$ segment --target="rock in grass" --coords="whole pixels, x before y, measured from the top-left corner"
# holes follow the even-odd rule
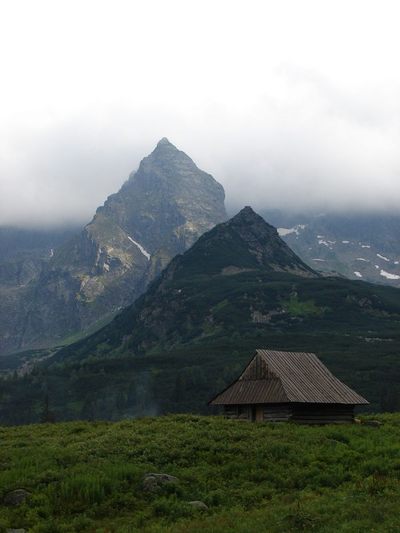
[[[199,510],[208,510],[208,507],[204,502],[200,501],[189,501],[188,504],[189,505],[193,508]]]
[[[23,489],[15,489],[15,490],[8,492],[4,497],[3,501],[5,505],[10,506],[17,506],[22,504],[32,495],[27,490]]]
[[[362,423],[364,425],[374,427],[380,427],[382,424],[383,423],[377,420],[363,420]]]
[[[171,484],[176,484],[179,480],[174,476],[168,474],[160,473],[149,473],[144,475],[142,486],[143,490],[147,492],[154,492],[160,490],[163,486]]]

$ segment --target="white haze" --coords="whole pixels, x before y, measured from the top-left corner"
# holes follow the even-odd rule
[[[199,166],[213,174],[226,188],[228,206],[281,207],[293,209],[397,210],[400,202],[400,72],[397,55],[400,48],[399,7],[396,1],[236,1],[232,0],[204,1],[43,1],[6,0],[0,4],[0,224],[49,225],[86,221],[110,193],[115,192],[130,173],[163,135],[191,156]]]

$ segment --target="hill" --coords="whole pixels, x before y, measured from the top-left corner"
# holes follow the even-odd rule
[[[365,531],[394,532],[400,529],[398,502],[400,497],[398,443],[400,435],[400,419],[398,415],[380,415],[381,427],[370,427],[365,425],[308,427],[285,424],[251,424],[214,417],[184,416],[180,415],[112,423],[89,423],[81,422],[0,429],[2,445],[2,474],[0,478],[0,529],[23,528],[33,533],[62,533],[102,531],[125,533],[136,531],[186,533],[204,531],[246,533],[250,531],[288,532],[311,531],[327,533]],[[147,473],[170,474],[177,479],[153,491],[150,484],[143,481]],[[10,492],[21,488],[31,496],[19,506],[5,505],[10,499]],[[202,510],[187,502],[202,501],[209,508]]]
[[[337,377],[370,401],[370,410],[397,410],[400,406],[400,293],[397,289],[333,277],[323,277],[305,265],[278,236],[277,231],[248,207],[231,220],[217,226],[204,235],[184,254],[176,257],[141,297],[99,332],[60,351],[22,378],[14,376],[0,382],[0,420],[4,423],[25,423],[39,420],[47,397],[57,420],[106,418],[115,420],[122,417],[190,411],[209,413],[206,402],[235,378],[252,355],[256,347],[315,353]]]

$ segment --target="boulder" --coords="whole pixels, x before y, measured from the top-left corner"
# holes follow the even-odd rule
[[[377,420],[363,420],[362,423],[364,425],[374,427],[380,427],[382,424],[383,423]]]
[[[208,507],[204,502],[200,501],[189,501],[188,504],[189,505],[193,508],[199,510],[208,510]]]
[[[168,474],[160,473],[148,473],[144,475],[142,485],[143,490],[147,492],[154,492],[160,490],[163,486],[172,484],[176,484],[179,480],[174,476]]]
[[[7,493],[4,497],[3,502],[5,505],[12,506],[17,506],[23,504],[31,495],[27,490],[20,488],[22,489],[16,489]]]

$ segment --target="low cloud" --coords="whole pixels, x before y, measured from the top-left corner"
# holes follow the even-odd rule
[[[400,118],[395,95],[384,94],[353,105],[352,97],[314,80],[306,73],[303,79],[296,70],[296,81],[288,77],[286,68],[281,80],[292,98],[264,95],[239,113],[222,103],[206,104],[195,112],[149,108],[139,111],[114,108],[100,119],[92,112],[55,123],[39,132],[34,129],[22,136],[16,131],[8,140],[9,151],[0,159],[0,224],[49,225],[89,221],[96,207],[110,194],[118,190],[129,174],[154,147],[160,137],[166,136],[178,147],[190,155],[200,167],[214,175],[225,187],[228,207],[235,209],[249,203],[257,208],[281,208],[295,210],[394,210],[400,203],[400,168],[399,133],[396,118]]]
[[[53,3],[42,1],[32,7],[26,2],[26,22],[20,20],[19,9],[11,7],[0,37],[0,46],[11,51],[5,61],[0,112],[0,225],[56,225],[87,222],[109,194],[116,191],[164,135],[225,186],[228,208],[234,210],[248,203],[256,208],[281,208],[293,210],[396,210],[400,204],[400,80],[397,74],[398,33],[393,9],[377,11],[373,3],[363,2],[363,25],[359,25],[359,8],[353,3],[333,3],[328,14],[320,2],[285,2],[270,8],[262,1],[245,10],[240,2],[206,2],[200,11],[173,0],[135,7],[129,2],[118,2],[118,9],[110,10],[106,3],[90,2],[79,8],[79,18],[68,2],[55,10]],[[40,15],[46,13],[54,23],[54,28]],[[181,24],[181,18],[196,22],[190,25]],[[226,9],[230,14],[230,23],[226,25]],[[22,24],[20,33],[12,29]]]

